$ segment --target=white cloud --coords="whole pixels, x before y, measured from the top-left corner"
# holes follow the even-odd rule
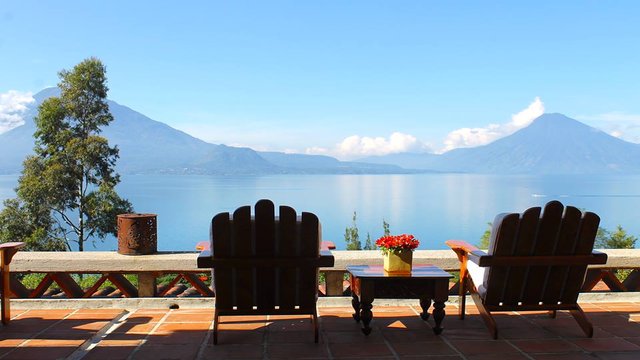
[[[0,93],[0,133],[3,133],[23,124],[24,122],[22,115],[27,109],[27,105],[35,101],[31,92],[21,92],[13,90],[9,90],[7,93]]]
[[[611,135],[615,137],[622,138],[622,137],[624,134],[620,131],[615,130],[610,133],[610,135]]]
[[[370,137],[355,135],[347,137],[332,149],[320,147],[311,147],[306,149],[306,154],[327,155],[334,156],[341,159],[352,159],[369,156],[379,156],[397,153],[410,152],[426,152],[430,151],[430,147],[411,135],[398,132],[393,132],[388,139],[383,137]]]
[[[511,134],[518,130],[527,126],[536,118],[540,116],[544,113],[544,105],[538,96],[532,103],[525,109],[513,115],[510,122],[502,124],[489,124],[488,126],[480,128],[463,128],[455,130],[449,133],[444,141],[445,147],[439,152],[445,152],[456,148],[465,147],[473,147],[487,144],[498,139]]]
[[[617,111],[593,115],[580,115],[575,117],[576,119],[587,123],[611,135],[630,142],[640,143],[640,115]]]

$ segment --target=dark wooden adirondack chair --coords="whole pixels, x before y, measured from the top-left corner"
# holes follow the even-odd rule
[[[540,207],[531,208],[522,213],[500,214],[494,219],[489,248],[487,253],[463,241],[451,240],[446,242],[456,253],[461,262],[460,277],[460,304],[459,317],[464,319],[465,296],[467,289],[493,337],[497,339],[497,327],[491,311],[525,311],[548,310],[553,318],[558,310],[568,310],[588,337],[593,336],[593,327],[578,304],[577,299],[589,264],[606,264],[607,254],[592,251],[600,219],[595,213],[583,212],[572,206],[564,207],[559,201],[547,202],[542,215]]]
[[[10,298],[11,294],[10,287],[10,272],[9,265],[16,252],[21,248],[25,246],[25,243],[21,242],[9,242],[0,244],[0,259],[1,263],[0,268],[0,289],[1,315],[0,317],[3,324],[8,324],[10,320]]]
[[[315,332],[315,342],[318,342],[318,328],[316,304],[318,295],[318,267],[332,267],[335,260],[328,250],[320,251],[321,235],[321,226],[317,217],[311,213],[303,212],[299,218],[294,209],[280,205],[278,218],[274,213],[274,204],[268,200],[259,200],[255,206],[255,216],[251,217],[251,206],[238,207],[231,218],[229,213],[220,213],[213,218],[211,226],[211,251],[204,250],[198,258],[198,268],[214,268],[214,276],[216,299],[214,318],[213,343],[217,344],[219,317],[229,315],[311,314]]]

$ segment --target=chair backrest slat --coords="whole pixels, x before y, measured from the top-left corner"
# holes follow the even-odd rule
[[[285,206],[280,206],[279,211],[279,232],[280,236],[279,255],[285,257],[291,257],[296,256],[299,242],[299,231],[296,211],[293,208]],[[278,303],[281,309],[293,309],[298,301],[299,295],[298,269],[290,267],[279,268],[280,274],[279,276],[280,282],[279,286]]]
[[[232,239],[229,213],[220,213],[213,218],[210,231],[212,239],[218,239],[211,246],[216,257],[225,258],[229,258],[233,256],[232,249]],[[232,307],[234,302],[234,293],[233,270],[229,268],[215,270],[214,276],[216,288],[227,290],[220,293],[216,292],[216,306],[227,308]]]
[[[301,235],[303,240],[300,244],[300,254],[304,257],[315,257],[319,255],[319,251],[320,241],[308,241],[311,239],[321,239],[321,232],[319,220],[316,215],[307,212],[303,212],[301,218]],[[306,307],[313,306],[316,302],[318,287],[318,268],[307,268],[305,269],[299,269],[301,274],[299,283],[300,293],[316,293],[316,297],[300,297],[300,307]]]
[[[276,244],[274,204],[270,201],[266,200],[259,200],[255,206],[255,223],[256,257],[271,257],[275,256],[275,252]],[[256,302],[258,310],[273,309],[275,305],[275,295],[277,292],[276,285],[275,268],[258,268],[256,277],[257,293],[261,295],[257,297]]]
[[[233,235],[229,240],[235,248],[234,256],[239,257],[249,257],[253,256],[254,250],[252,227],[251,210],[251,206],[244,206],[237,209],[233,214],[232,225]],[[251,308],[255,302],[256,275],[254,269],[248,268],[239,268],[235,270],[235,281],[233,281],[234,304],[239,309],[247,310]]]

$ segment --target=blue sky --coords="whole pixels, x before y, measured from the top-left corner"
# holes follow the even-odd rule
[[[542,112],[559,112],[632,142],[640,142],[640,10],[639,1],[537,1],[533,2],[495,1],[164,1],[142,2],[120,1],[0,1],[0,132],[19,124],[20,111],[33,93],[58,82],[57,73],[93,55],[101,59],[107,67],[111,99],[209,142],[248,146],[256,149],[329,154],[345,159],[403,151],[442,151],[456,147],[480,145],[509,134],[525,125]]]

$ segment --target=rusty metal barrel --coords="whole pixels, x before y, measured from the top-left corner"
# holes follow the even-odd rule
[[[118,235],[118,253],[126,255],[143,255],[157,253],[157,214],[122,214],[117,215]]]

